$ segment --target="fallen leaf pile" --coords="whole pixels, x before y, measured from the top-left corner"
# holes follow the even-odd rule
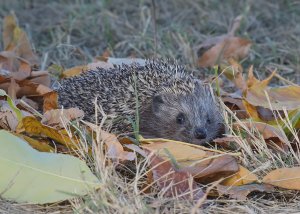
[[[103,151],[108,159],[116,163],[146,158],[149,162],[146,184],[139,189],[140,193],[144,194],[157,188],[161,189],[164,196],[198,200],[209,195],[227,195],[232,198],[244,200],[251,191],[273,192],[275,186],[283,188],[299,190],[300,172],[299,167],[273,169],[262,177],[244,166],[241,160],[244,154],[240,152],[241,140],[246,141],[255,150],[251,140],[257,136],[262,136],[262,140],[276,152],[298,152],[292,144],[293,138],[292,132],[300,127],[300,87],[296,85],[281,87],[269,87],[269,83],[275,73],[263,81],[255,78],[252,66],[248,71],[248,78],[244,77],[243,69],[237,60],[247,56],[251,44],[249,40],[234,36],[242,17],[237,17],[229,33],[206,41],[200,47],[198,64],[203,67],[212,67],[217,64],[223,65],[227,63],[222,72],[221,78],[225,77],[234,84],[235,91],[230,93],[222,90],[221,97],[227,108],[233,112],[235,119],[232,128],[236,131],[247,135],[225,137],[214,140],[223,150],[213,149],[181,142],[159,139],[141,139],[138,145],[128,138],[118,139],[115,135],[101,130],[99,126],[85,122],[77,123],[84,116],[84,112],[77,108],[63,109],[58,108],[56,92],[51,89],[49,69],[61,70],[60,78],[68,78],[98,67],[107,69],[119,64],[136,62],[142,64],[146,61],[142,59],[118,59],[105,56],[98,58],[92,63],[67,69],[51,66],[45,71],[39,70],[39,59],[33,51],[26,33],[18,26],[15,17],[11,15],[4,18],[3,35],[4,50],[0,52],[0,129],[0,173],[0,187],[1,197],[18,202],[39,203],[52,203],[82,195],[88,192],[102,187],[100,181],[78,154],[82,150],[80,126],[85,126],[91,141],[103,142]],[[88,156],[95,152],[88,142],[84,148]],[[205,190],[202,185],[211,185],[215,187],[213,192],[209,187]],[[234,144],[236,150],[230,150]]]

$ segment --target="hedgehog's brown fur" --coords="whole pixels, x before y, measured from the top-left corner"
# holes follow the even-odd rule
[[[137,103],[140,105],[138,109],[140,121],[140,133],[145,137],[152,137],[166,138],[184,141],[196,144],[202,144],[211,140],[223,134],[224,130],[223,120],[218,106],[212,94],[209,86],[205,85],[193,76],[185,71],[184,67],[169,62],[155,61],[148,61],[145,66],[136,65],[124,65],[107,70],[99,68],[98,70],[86,72],[78,76],[66,79],[61,82],[61,86],[58,90],[59,98],[59,104],[65,108],[74,107],[78,107],[84,111],[86,120],[95,122],[95,107],[94,103],[97,97],[97,104],[101,106],[106,114],[114,115],[121,119],[117,122],[113,122],[113,130],[119,132],[130,131],[130,126],[128,118],[135,119]]]

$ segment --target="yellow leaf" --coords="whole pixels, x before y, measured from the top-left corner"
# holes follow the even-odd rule
[[[87,66],[76,66],[74,67],[73,67],[64,71],[62,75],[63,79],[64,78],[75,76],[80,74],[86,70],[87,70]]]
[[[56,150],[44,142],[41,142],[25,135],[14,133],[14,135],[18,136],[18,137],[23,139],[33,148],[39,151],[44,152],[53,152]]]
[[[223,181],[221,184],[227,186],[238,186],[247,184],[255,182],[258,180],[257,176],[244,167],[240,165],[239,167],[239,171],[233,175]]]
[[[21,124],[18,125],[19,130],[20,129],[24,128],[27,133],[36,136],[45,136],[50,138],[64,145],[69,148],[76,149],[77,149],[78,141],[74,139],[69,139],[71,138],[67,135],[63,134],[62,132],[47,126],[42,125],[36,118],[32,117],[24,117],[22,120]]]
[[[170,159],[169,155],[166,153],[164,149],[167,149],[172,155],[176,160],[178,162],[187,162],[201,159],[207,156],[206,152],[200,149],[195,148],[188,145],[171,142],[157,142],[155,143],[142,145],[142,147],[147,149],[150,151],[154,152],[165,160]]]
[[[296,190],[300,190],[300,167],[294,167],[290,168],[284,168],[276,169],[270,172],[263,178],[263,182],[269,184],[279,187],[283,188]]]
[[[255,121],[263,121],[260,118],[255,106],[252,105],[245,100],[242,100],[242,102],[244,106],[246,111],[251,118]]]

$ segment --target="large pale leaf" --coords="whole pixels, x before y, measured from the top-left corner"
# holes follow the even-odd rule
[[[290,168],[282,168],[276,169],[270,172],[263,178],[263,182],[269,184],[287,189],[300,190],[300,167],[294,167]]]
[[[39,204],[55,202],[72,198],[76,196],[84,195],[94,188],[100,188],[100,181],[92,173],[85,163],[77,158],[68,155],[39,152],[31,148],[26,142],[4,130],[0,130],[0,187],[1,197],[7,199],[19,202],[39,203]]]

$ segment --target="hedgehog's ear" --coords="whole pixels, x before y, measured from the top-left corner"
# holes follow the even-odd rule
[[[153,96],[152,105],[153,110],[156,111],[159,109],[160,105],[164,103],[163,96],[159,94]]]

